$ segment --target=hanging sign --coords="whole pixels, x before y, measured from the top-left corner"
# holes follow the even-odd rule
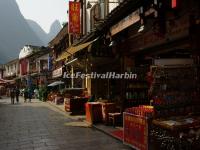
[[[52,72],[52,78],[54,78],[61,77],[63,72],[62,71],[62,67],[58,69],[57,69]]]
[[[76,34],[80,34],[80,19],[81,21],[80,14],[80,2],[75,2],[69,1],[69,33]]]

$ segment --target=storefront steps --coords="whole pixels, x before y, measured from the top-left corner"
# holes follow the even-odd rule
[[[47,103],[56,108],[65,116],[77,122],[82,122],[83,125],[86,126],[86,122],[82,121],[85,120],[85,115],[74,115],[72,116],[70,112],[66,112],[64,106],[64,104],[60,104],[58,105],[53,102],[48,101],[45,103]],[[89,127],[88,123],[87,126]]]
[[[124,141],[122,139],[123,133],[123,129],[122,127],[118,127],[108,126],[102,123],[103,124],[98,123],[100,124],[92,124],[92,125],[87,122],[85,116],[86,115],[71,115],[70,112],[66,112],[64,106],[64,104],[56,105],[55,103],[48,101],[46,102],[60,111],[62,112],[62,114],[71,119],[74,120],[73,122],[65,124],[67,125],[65,126],[75,126],[88,127],[92,127],[112,137],[120,141]]]
[[[104,124],[93,124],[92,126],[98,130],[116,139],[120,141],[123,141],[123,129],[122,127],[118,127],[108,126]]]

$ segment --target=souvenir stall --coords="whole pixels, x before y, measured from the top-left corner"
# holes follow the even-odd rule
[[[137,107],[133,107],[125,110],[123,118],[124,122],[124,143],[136,149],[143,150],[161,150],[159,149],[168,150],[176,150],[191,149],[196,150],[200,149],[200,119],[199,84],[199,75],[198,66],[194,65],[192,59],[178,59],[174,60],[172,59],[168,60],[166,59],[164,60],[155,60],[154,64],[156,64],[155,66],[151,66],[151,76],[152,80],[148,93],[151,98],[151,102],[152,106],[146,106],[142,105]]]

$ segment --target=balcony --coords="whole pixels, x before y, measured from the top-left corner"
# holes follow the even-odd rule
[[[11,71],[13,72],[5,72],[3,76],[6,78],[11,77],[15,77],[17,75],[16,71]]]
[[[39,69],[35,67],[30,67],[29,73],[31,74],[35,73],[39,73]]]

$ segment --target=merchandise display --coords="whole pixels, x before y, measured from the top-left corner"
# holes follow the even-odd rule
[[[137,74],[137,78],[136,79],[132,79],[127,81],[125,87],[126,85],[125,94],[126,100],[126,104],[128,107],[135,106],[142,104],[147,104],[149,102],[148,97],[148,86],[146,77],[147,69],[148,68],[135,68],[131,70],[132,73]]]
[[[165,119],[159,119],[153,120],[153,121],[150,132],[150,136],[151,142],[154,147],[153,149],[175,150],[199,150],[200,148],[200,121],[200,117],[194,116],[183,116],[181,117],[172,117]]]
[[[153,75],[153,81],[150,88],[149,92],[151,95],[153,100],[153,104],[155,112],[149,132],[151,146],[151,149],[176,150],[199,150],[200,141],[199,136],[200,126],[199,109],[200,111],[199,94],[199,84],[198,86],[199,74],[195,66],[183,66],[152,67]]]
[[[152,100],[151,101],[152,106],[139,105],[138,107],[127,108],[124,113],[124,143],[136,149],[145,150],[149,149],[152,150],[191,150],[199,150],[200,140],[200,123],[199,112],[200,108],[199,99],[199,87],[198,83],[199,77],[199,73],[195,66],[183,66],[167,66],[163,67],[154,66],[151,68],[152,78],[149,89],[148,93]],[[135,84],[132,87],[136,88],[139,85]]]
[[[195,69],[194,67],[176,66],[178,67],[175,66],[171,67],[155,67],[153,71],[153,77],[154,79],[150,89],[150,92],[153,100],[153,104],[155,108],[155,112],[157,117],[164,117],[174,115],[186,115],[192,112],[196,112],[199,111],[199,95],[197,86],[198,86],[197,81],[198,77],[196,74]]]

